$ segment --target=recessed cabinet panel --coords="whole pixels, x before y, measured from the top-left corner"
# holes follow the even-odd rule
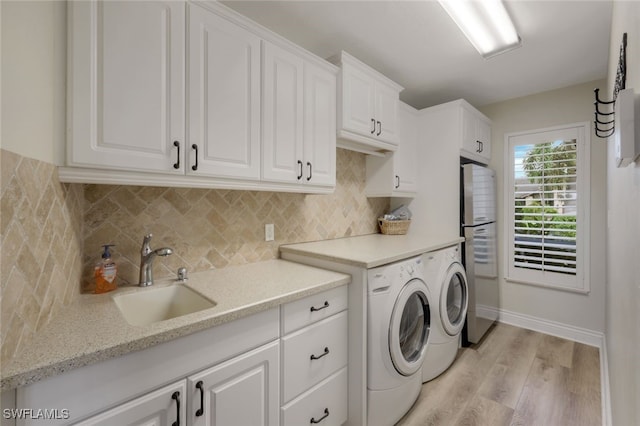
[[[174,145],[174,141],[184,142],[184,3],[142,1],[138,2],[75,2],[70,5],[70,23],[74,37],[69,41],[69,53],[73,60],[70,65],[69,120],[69,141],[68,160],[70,164],[136,170],[160,171],[170,173],[183,173],[182,165],[177,169],[172,166],[177,162],[178,151]]]
[[[264,95],[263,104],[263,150],[263,179],[267,180],[288,182],[297,180],[301,172],[303,128],[303,62],[302,58],[272,44],[264,42],[263,57],[263,91]]]
[[[188,173],[216,176],[259,179],[260,175],[260,40],[257,36],[226,20],[195,5],[190,5],[190,63],[189,120]],[[199,146],[196,151],[192,144]],[[198,163],[195,171],[196,155]]]

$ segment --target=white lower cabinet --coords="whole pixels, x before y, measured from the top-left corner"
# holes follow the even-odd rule
[[[278,424],[278,385],[279,345],[276,341],[216,366],[188,377],[189,401],[189,425],[204,425],[227,426],[247,425],[264,426]]]
[[[281,426],[297,426],[305,424],[340,425],[346,422],[348,414],[347,391],[348,336],[347,287],[340,287],[281,307],[281,321],[283,330],[293,330],[288,333],[284,332],[281,339],[282,353],[282,393]],[[305,311],[310,314],[304,316]]]
[[[76,424],[76,426],[104,426],[119,425],[144,426],[186,425],[185,407],[186,387],[186,381],[182,380],[176,383],[169,385],[147,394]]]

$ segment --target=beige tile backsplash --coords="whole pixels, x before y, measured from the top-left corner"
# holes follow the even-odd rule
[[[376,218],[389,208],[389,198],[367,199],[364,195],[365,155],[337,149],[337,182],[335,192],[329,195],[308,195],[289,193],[98,185],[60,184],[55,165],[0,150],[1,167],[0,186],[0,295],[1,363],[9,362],[18,351],[28,346],[34,335],[82,291],[91,291],[93,287],[93,266],[100,257],[102,244],[115,243],[114,258],[119,264],[119,284],[136,283],[138,279],[141,241],[145,233],[153,233],[152,248],[167,246],[174,249],[174,255],[155,259],[154,274],[156,278],[174,276],[178,267],[185,266],[192,272],[276,258],[281,244],[377,233]],[[275,225],[275,242],[264,242],[264,227],[268,222]]]
[[[0,247],[1,310],[0,314],[1,346],[0,363],[8,362],[18,350],[28,345],[35,333],[79,294],[79,281],[81,277],[81,260],[83,211],[82,185],[59,184],[56,166],[21,156],[5,150],[0,150],[1,173],[0,182]]]
[[[364,195],[365,155],[338,149],[336,191],[330,195],[310,195],[267,192],[95,185],[84,185],[84,219],[83,291],[90,291],[93,286],[93,268],[100,255],[102,244],[114,243],[113,256],[119,266],[119,283],[138,283],[141,241],[145,234],[153,233],[151,248],[171,247],[175,254],[154,260],[154,274],[156,278],[175,276],[177,269],[183,265],[191,272],[278,258],[278,245],[289,243],[367,234],[378,232],[376,218],[389,208],[389,198],[367,199]],[[275,224],[275,242],[264,242],[264,226],[269,223]]]

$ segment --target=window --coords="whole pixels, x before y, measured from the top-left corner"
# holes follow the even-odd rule
[[[590,169],[589,122],[506,135],[507,157],[505,172],[506,203],[507,273],[507,280],[586,293],[589,289],[587,266],[589,239],[589,183]]]

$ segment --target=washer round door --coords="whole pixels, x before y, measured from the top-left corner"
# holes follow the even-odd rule
[[[468,306],[468,288],[465,270],[463,266],[458,262],[453,262],[448,268],[444,276],[441,294],[440,305],[440,315],[443,327],[446,333],[452,336],[459,334],[463,328]]]
[[[394,306],[389,327],[389,348],[391,359],[396,370],[404,376],[412,375],[421,369],[426,350],[426,345],[430,329],[430,308],[426,292],[427,288],[422,280],[415,278],[407,282],[399,294]]]

